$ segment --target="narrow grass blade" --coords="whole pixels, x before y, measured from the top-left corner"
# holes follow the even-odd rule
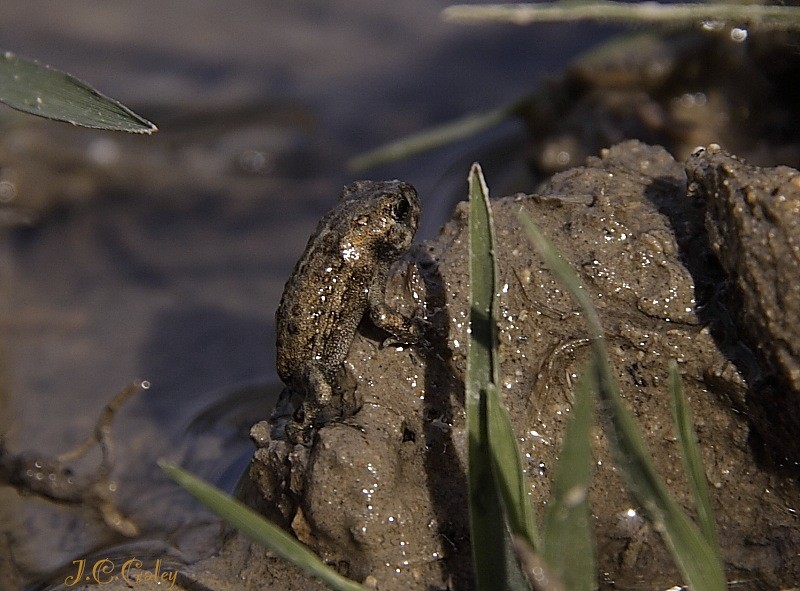
[[[673,416],[685,471],[687,475],[691,491],[695,504],[701,531],[712,548],[718,548],[718,542],[714,518],[706,476],[702,464],[692,419],[686,401],[680,376],[676,362],[672,360],[669,367],[670,373],[669,382]]]
[[[42,117],[92,128],[150,134],[157,130],[155,125],[139,116],[118,102],[103,95],[85,83],[65,73],[16,56],[11,52],[6,51],[0,57],[0,101],[12,108]]]
[[[494,126],[516,115],[529,99],[524,99],[485,113],[473,114],[407,137],[356,156],[348,162],[348,167],[354,171],[360,171],[384,164],[404,159],[420,153],[470,137]]]
[[[174,465],[163,460],[158,463],[169,477],[198,499],[208,508],[238,530],[244,535],[267,548],[279,556],[293,563],[308,574],[317,578],[336,591],[367,591],[366,587],[343,577],[323,563],[318,556],[283,530],[268,521],[261,515],[216,488]]]
[[[596,575],[588,499],[588,490],[592,473],[591,431],[593,422],[594,398],[590,382],[596,375],[593,365],[587,374],[583,375],[578,384],[575,403],[572,409],[572,418],[567,428],[560,452],[550,500],[544,520],[542,557],[552,573],[569,591],[591,591],[597,588]]]
[[[567,589],[552,573],[550,567],[546,564],[542,558],[525,539],[516,536],[513,541],[516,554],[520,562],[523,571],[527,577],[535,591],[573,591]]]
[[[519,218],[527,234],[544,258],[553,273],[565,286],[580,305],[588,323],[593,348],[597,377],[597,386],[606,411],[607,432],[616,456],[616,462],[632,498],[643,510],[653,526],[662,536],[686,582],[695,591],[724,591],[727,587],[722,564],[718,553],[698,530],[671,495],[653,467],[650,455],[633,418],[623,405],[616,380],[612,376],[605,347],[603,330],[596,310],[574,271],[558,255],[553,247],[526,213],[521,210]]]
[[[489,442],[491,453],[493,474],[503,502],[506,516],[512,535],[522,537],[535,549],[540,548],[540,541],[535,523],[535,519],[529,495],[529,485],[522,466],[521,458],[513,429],[506,412],[502,405],[495,385],[487,389],[487,415]]]
[[[655,2],[632,3],[597,0],[588,1],[562,0],[557,2],[506,4],[465,5],[453,5],[444,9],[442,15],[445,21],[468,23],[504,22],[522,25],[547,22],[570,22],[588,20],[597,20],[635,25],[644,23],[688,27],[694,27],[702,23],[731,23],[757,30],[797,30],[800,26],[800,7],[757,4],[725,3],[695,3],[663,4]]]
[[[493,476],[500,493],[506,518],[513,535],[523,537],[536,549],[539,545],[534,516],[529,497],[529,490],[515,436],[507,414],[501,403],[497,389],[498,371],[496,359],[497,339],[497,310],[495,305],[497,294],[497,265],[494,256],[494,234],[488,190],[479,165],[474,164],[470,176],[470,243],[472,315],[471,320],[471,345],[488,338],[489,347],[480,351],[483,361],[482,365],[473,365],[485,381],[480,387],[486,398],[486,414],[488,441]],[[483,326],[483,318],[489,321]]]
[[[469,230],[470,285],[470,337],[468,343],[465,405],[467,417],[469,502],[471,533],[477,587],[479,591],[498,589],[525,589],[525,584],[515,560],[510,538],[507,532],[501,500],[492,467],[492,450],[490,446],[488,400],[497,382],[497,368],[495,364],[495,353],[497,341],[494,307],[496,269],[493,254],[493,240],[487,188],[479,165],[474,163],[469,176],[470,217]]]

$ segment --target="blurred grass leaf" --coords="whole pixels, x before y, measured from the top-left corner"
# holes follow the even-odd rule
[[[543,542],[542,555],[553,576],[562,582],[565,588],[571,591],[591,591],[597,588],[594,554],[588,497],[588,490],[592,474],[591,430],[593,425],[594,399],[591,385],[596,375],[596,370],[593,363],[587,373],[583,375],[577,386],[576,399],[572,409],[572,417],[566,431],[560,452],[551,494],[544,520],[542,536]]]
[[[682,459],[697,513],[701,531],[712,548],[718,548],[718,543],[713,513],[706,476],[702,465],[697,438],[690,413],[687,405],[677,364],[675,360],[671,360],[670,365],[669,384],[672,412]]]
[[[510,118],[519,115],[530,102],[530,98],[526,98],[485,113],[468,115],[464,117],[401,139],[356,156],[348,162],[348,168],[354,171],[360,171],[391,162],[401,160],[426,151],[470,137],[497,125]]]
[[[19,57],[7,50],[0,57],[0,101],[12,108],[38,116],[91,128],[149,134],[157,131],[156,126],[113,99],[106,97],[83,82],[70,75]]]
[[[168,476],[203,503],[208,508],[247,537],[267,548],[279,556],[291,562],[308,574],[317,578],[336,591],[367,591],[366,587],[344,577],[326,565],[315,553],[277,526],[268,521],[258,513],[218,489],[174,465],[162,460],[158,463]]]
[[[699,531],[672,496],[656,472],[647,449],[634,420],[623,404],[616,380],[612,376],[605,345],[604,334],[600,320],[588,294],[582,287],[577,275],[568,264],[564,262],[527,213],[523,209],[519,215],[520,222],[553,273],[563,284],[580,305],[588,325],[594,354],[598,390],[604,405],[608,433],[616,458],[616,463],[632,498],[642,509],[655,530],[661,534],[686,582],[695,591],[724,591],[727,587],[722,564],[718,552]]]
[[[800,28],[800,7],[746,3],[707,2],[664,4],[656,2],[636,2],[632,3],[598,0],[583,1],[577,0],[564,0],[554,2],[532,3],[471,5],[453,5],[443,9],[442,16],[446,21],[466,23],[506,22],[521,25],[546,22],[568,22],[588,20],[634,24],[646,23],[690,27],[695,27],[706,22],[723,22],[759,30],[788,30]]]
[[[493,454],[489,432],[489,399],[493,394],[496,398],[497,369],[495,355],[497,341],[494,305],[496,269],[493,254],[493,235],[487,188],[479,164],[473,164],[468,178],[469,188],[470,330],[468,343],[465,404],[467,417],[469,506],[472,545],[476,577],[476,588],[480,591],[499,589],[528,589],[517,562],[503,513],[503,506],[493,470]]]

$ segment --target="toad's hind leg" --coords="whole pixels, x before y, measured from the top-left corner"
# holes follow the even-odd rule
[[[313,404],[319,407],[325,407],[331,405],[333,398],[333,389],[331,377],[321,364],[314,362],[310,362],[305,366],[301,376],[302,381],[304,385],[304,399],[307,404]]]
[[[293,418],[293,425],[287,426],[287,433],[291,441],[309,443],[314,429],[328,423],[341,415],[341,409],[336,407],[334,400],[333,379],[320,364],[311,362],[305,365],[301,374],[301,382],[303,386],[303,402],[297,409]]]

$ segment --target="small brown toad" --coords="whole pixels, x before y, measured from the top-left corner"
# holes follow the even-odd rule
[[[305,436],[313,428],[343,413],[336,405],[336,396],[341,396],[340,386],[343,362],[348,353],[358,325],[367,313],[374,324],[403,343],[412,344],[421,341],[423,321],[417,318],[408,318],[386,305],[385,292],[389,269],[408,249],[418,228],[421,206],[416,190],[409,184],[395,180],[381,182],[359,181],[345,187],[335,207],[322,218],[287,283],[276,316],[277,348],[277,372],[286,386],[272,419],[273,437],[281,438],[284,427],[292,441]]]

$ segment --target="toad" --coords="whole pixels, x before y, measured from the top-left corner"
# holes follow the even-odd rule
[[[276,316],[277,348],[277,371],[286,388],[282,394],[271,420],[272,439],[307,440],[313,429],[335,418],[355,413],[354,403],[347,404],[343,398],[343,364],[359,324],[367,314],[373,324],[389,334],[397,342],[410,345],[421,341],[424,321],[416,316],[409,318],[387,305],[385,297],[389,269],[409,249],[418,227],[421,207],[416,190],[409,183],[394,181],[359,181],[345,187],[335,207],[322,218],[286,284]]]

